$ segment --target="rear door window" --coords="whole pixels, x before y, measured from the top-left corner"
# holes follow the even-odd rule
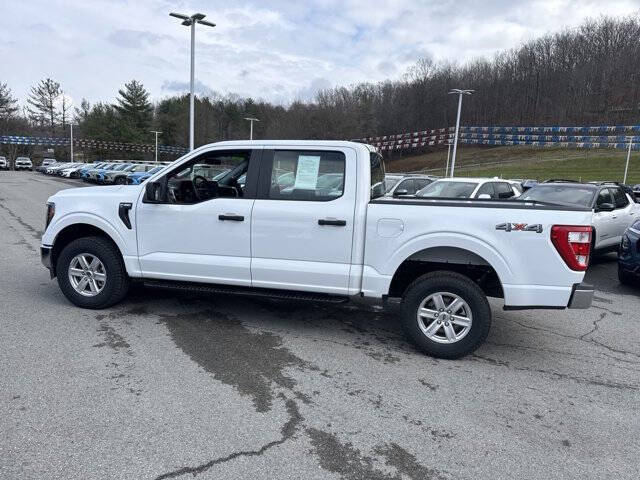
[[[267,195],[268,199],[281,200],[316,201],[329,201],[341,197],[344,191],[345,163],[345,155],[338,151],[319,151],[277,150],[274,153],[271,168],[271,179]]]

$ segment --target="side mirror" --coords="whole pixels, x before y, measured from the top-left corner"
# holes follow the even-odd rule
[[[477,198],[482,200],[491,199],[491,196],[488,194],[482,194],[477,197]]]
[[[598,206],[597,205],[596,211],[601,212],[599,211],[610,212],[614,210],[615,210],[615,205],[610,203],[603,203]]]
[[[394,197],[397,196],[407,195],[408,193],[409,192],[405,189],[397,189],[399,190],[395,190],[393,195]]]
[[[166,190],[161,182],[155,181],[157,182],[147,182],[145,185],[145,196],[144,201],[147,203],[162,203],[166,201]]]

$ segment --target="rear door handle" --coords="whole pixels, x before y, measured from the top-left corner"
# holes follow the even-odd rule
[[[346,226],[346,220],[330,219],[319,219],[318,222],[319,225],[342,226]]]
[[[218,216],[219,220],[224,221],[226,220],[231,221],[236,221],[240,222],[244,221],[244,216],[235,214],[221,214]]]

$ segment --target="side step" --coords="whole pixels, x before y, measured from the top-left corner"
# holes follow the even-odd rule
[[[143,284],[145,287],[204,293],[224,294],[283,299],[311,301],[333,303],[344,303],[349,301],[349,297],[319,293],[260,288],[199,283],[156,280],[144,280]]]

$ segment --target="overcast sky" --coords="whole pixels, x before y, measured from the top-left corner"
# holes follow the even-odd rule
[[[154,100],[189,89],[189,29],[167,14],[171,11],[186,13],[202,12],[218,27],[198,27],[196,35],[196,68],[197,90],[201,93],[235,93],[285,104],[296,98],[310,99],[319,88],[400,77],[419,57],[430,56],[437,60],[466,60],[494,53],[545,33],[580,24],[584,19],[605,14],[619,16],[640,12],[640,0],[543,0],[529,1],[507,0],[396,0],[184,1],[146,0],[2,0],[0,8],[0,82],[6,82],[23,103],[31,85],[48,76],[60,82],[77,106],[82,98],[94,101],[113,101],[119,87],[133,78],[142,81]]]

